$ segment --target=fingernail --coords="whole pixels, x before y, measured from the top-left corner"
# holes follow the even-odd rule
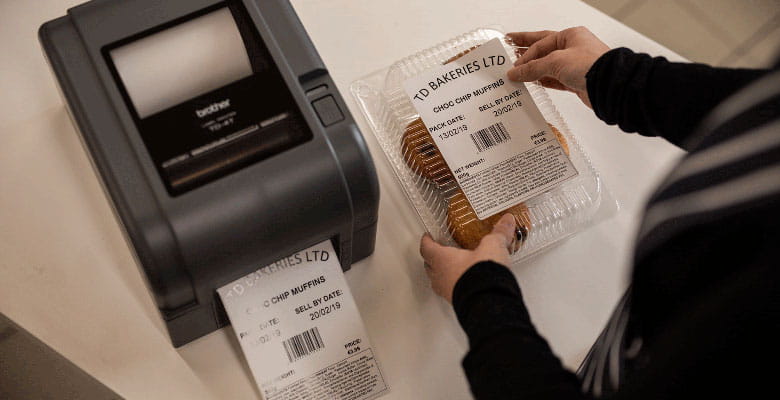
[[[515,220],[513,215],[508,213],[501,217],[501,219],[495,224],[498,225],[503,225],[509,227],[514,227],[515,223]]]
[[[510,69],[507,73],[508,78],[513,81],[514,81],[518,80],[519,76],[519,68],[517,67]]]

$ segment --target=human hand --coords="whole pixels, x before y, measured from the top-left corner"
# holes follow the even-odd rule
[[[507,34],[507,37],[513,41],[515,45],[528,48],[524,53],[520,54],[512,69],[507,72],[509,80],[528,82],[538,80],[542,85],[549,88],[574,92],[588,107],[592,108],[587,92],[586,80],[585,76],[596,60],[610,48],[585,27],[574,27],[562,31],[516,32]]]
[[[421,239],[420,252],[426,264],[426,272],[431,281],[431,285],[435,293],[452,303],[452,296],[455,285],[461,276],[471,267],[478,262],[490,260],[508,266],[510,262],[510,247],[517,245],[515,237],[516,226],[515,217],[511,214],[506,214],[496,223],[491,233],[483,237],[478,247],[473,250],[466,250],[442,245],[434,241],[429,234],[425,233]]]

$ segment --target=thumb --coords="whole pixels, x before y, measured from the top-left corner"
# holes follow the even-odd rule
[[[427,233],[422,236],[420,243],[420,253],[425,262],[431,265],[434,263],[438,255],[442,252],[445,247],[437,242],[432,238],[430,234]]]
[[[513,214],[507,213],[501,217],[497,223],[495,224],[491,233],[499,235],[504,239],[507,245],[512,242],[515,234],[516,224],[516,220]]]
[[[491,232],[484,237],[480,243],[480,247],[485,246],[492,248],[508,249],[509,245],[512,243],[516,224],[514,216],[509,213],[502,216],[494,226]]]

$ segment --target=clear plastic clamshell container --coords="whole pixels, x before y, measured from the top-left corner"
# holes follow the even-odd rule
[[[408,197],[429,233],[440,242],[456,245],[453,235],[462,225],[479,222],[471,207],[464,204],[465,198],[438,151],[424,135],[426,131],[417,112],[403,88],[404,81],[425,71],[437,67],[494,38],[504,38],[504,33],[494,29],[477,29],[397,61],[387,68],[353,82],[351,90]],[[524,225],[526,236],[521,247],[512,257],[515,263],[580,230],[594,219],[601,205],[603,188],[600,178],[585,153],[549,98],[544,88],[536,83],[526,83],[527,89],[546,121],[562,134],[563,140],[559,137],[564,149],[568,147],[569,157],[578,172],[577,176],[524,202],[524,206],[510,207],[510,211],[519,218],[518,223]],[[508,53],[514,57],[515,48],[504,41]],[[484,220],[492,222],[505,213]]]

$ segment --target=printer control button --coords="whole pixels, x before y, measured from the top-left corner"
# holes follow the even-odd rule
[[[344,120],[344,116],[332,95],[328,95],[312,102],[315,111],[319,117],[322,123],[326,127],[338,122]]]
[[[326,84],[322,84],[306,91],[306,96],[310,99],[314,98],[318,98],[322,95],[326,94],[328,91],[328,87]]]

